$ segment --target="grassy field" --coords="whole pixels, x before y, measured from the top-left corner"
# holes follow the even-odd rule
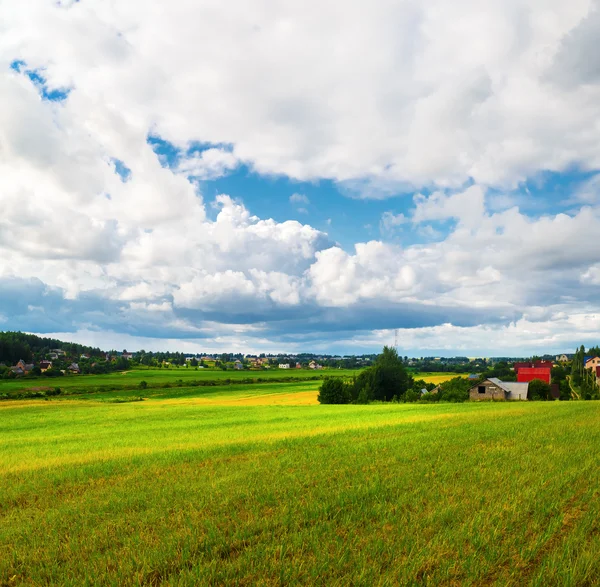
[[[415,380],[423,379],[427,383],[433,383],[437,385],[456,377],[466,377],[466,375],[462,375],[454,373],[441,373],[430,372],[424,373],[412,374]]]
[[[178,396],[198,393],[191,388],[194,382],[204,383],[213,382],[220,385],[229,379],[234,385],[226,386],[232,390],[239,385],[247,385],[241,380],[278,380],[278,385],[291,383],[300,380],[309,380],[316,381],[311,388],[317,390],[323,377],[343,377],[349,379],[358,375],[361,370],[348,370],[328,369],[320,371],[302,369],[255,371],[229,371],[202,369],[197,370],[183,367],[178,369],[140,369],[101,375],[73,375],[56,378],[39,377],[35,378],[20,378],[12,380],[0,379],[0,397],[40,391],[41,392],[58,387],[67,395],[83,395],[96,398],[100,393],[109,398],[157,395],[167,396],[169,392],[159,392],[155,390],[179,387]],[[453,377],[453,374],[437,373],[418,374],[417,378],[438,384]],[[144,380],[148,386],[145,391],[139,390],[139,385]]]
[[[353,370],[286,370],[248,371],[230,371],[199,369],[197,370],[183,367],[178,369],[133,369],[128,371],[99,375],[73,375],[55,378],[40,377],[34,378],[21,378],[10,380],[0,379],[0,394],[8,394],[31,390],[59,387],[65,391],[86,393],[95,392],[110,392],[136,389],[142,381],[146,382],[150,388],[179,384],[183,386],[193,381],[205,382],[210,381],[221,383],[228,379],[234,382],[246,379],[261,379],[265,381],[274,380],[297,379],[316,380],[328,376],[344,377],[349,378],[357,375],[361,371]]]
[[[196,585],[200,584],[255,585],[307,584],[350,585],[446,584],[451,585],[595,585],[600,575],[600,483],[600,404],[594,402],[415,405],[331,406],[305,405],[319,381],[212,389],[196,388],[181,397],[177,387],[135,403],[69,400],[1,401],[0,407],[0,585]]]

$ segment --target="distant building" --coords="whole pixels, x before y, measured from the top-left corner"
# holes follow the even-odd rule
[[[599,365],[600,367],[600,357],[585,357],[584,360],[584,367],[587,369],[593,369],[595,370]]]
[[[469,392],[470,399],[473,401],[490,400],[527,400],[529,382],[504,382],[496,378],[490,378],[471,388]]]
[[[279,364],[279,369],[288,369],[290,368],[290,364],[288,363],[284,364]]]
[[[33,370],[34,366],[33,364],[29,364],[25,363],[22,359],[16,364],[16,367],[20,369],[24,373],[22,374],[27,374]]]
[[[42,373],[46,372],[47,370],[52,368],[52,362],[50,361],[40,361],[39,366]]]
[[[81,371],[78,364],[76,363],[71,363],[68,368],[68,371],[75,374],[79,374]]]

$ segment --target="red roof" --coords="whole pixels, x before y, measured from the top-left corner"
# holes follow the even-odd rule
[[[514,369],[517,374],[520,369],[539,368],[549,368],[551,369],[553,365],[552,361],[537,360],[539,361],[521,362],[514,362]]]
[[[519,368],[517,375],[517,382],[529,382],[535,379],[539,379],[549,384],[551,383],[551,367],[546,367],[542,368]]]
[[[533,365],[529,362],[517,362],[515,363],[514,364],[514,369],[517,373],[521,368],[531,368],[532,366]]]

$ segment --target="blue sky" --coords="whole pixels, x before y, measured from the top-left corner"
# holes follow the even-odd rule
[[[597,2],[528,4],[518,14],[498,0],[484,6],[442,2],[372,3],[367,13],[359,2],[306,2],[302,9],[255,0],[233,8],[175,0],[166,13],[155,0],[114,5],[34,0],[26,6],[0,7],[0,21],[9,32],[0,43],[0,85],[4,106],[0,118],[0,191],[3,207],[0,225],[0,328],[58,335],[103,346],[249,352],[372,352],[391,342],[398,328],[402,355],[502,355],[568,351],[580,344],[596,344],[600,324],[600,185],[599,76],[596,56],[587,49],[600,30]]]

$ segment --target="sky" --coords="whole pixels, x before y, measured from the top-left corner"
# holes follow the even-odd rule
[[[357,353],[375,352],[398,337],[398,352],[411,356],[507,356],[567,352],[600,342],[600,52],[600,2],[596,0],[387,0],[223,1],[0,0],[0,329],[26,331],[109,348],[199,351]]]

